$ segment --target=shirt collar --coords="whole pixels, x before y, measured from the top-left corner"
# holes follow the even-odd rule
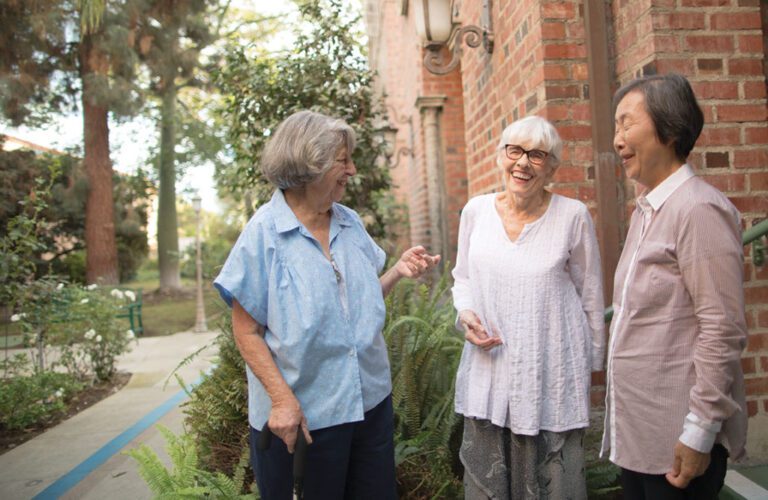
[[[275,228],[278,233],[288,232],[294,229],[303,227],[299,220],[286,202],[283,190],[276,188],[271,200],[271,204],[275,213],[274,219],[275,221]],[[333,227],[335,223],[341,226],[350,226],[352,222],[350,218],[340,207],[338,203],[333,203],[331,210],[331,225],[333,234]]]
[[[686,181],[695,175],[691,167],[686,162],[651,191],[645,195],[638,198],[638,204],[644,210],[645,201],[653,211],[657,211],[674,192],[678,188]]]

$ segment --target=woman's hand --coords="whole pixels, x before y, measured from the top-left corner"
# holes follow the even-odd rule
[[[438,264],[440,260],[440,255],[431,256],[426,251],[423,246],[416,246],[405,251],[397,262],[379,278],[382,290],[383,296],[386,297],[398,281],[403,278],[418,278]]]
[[[489,336],[485,329],[482,325],[480,320],[474,311],[467,309],[459,312],[459,322],[465,330],[465,339],[469,342],[487,351],[503,343],[499,336]]]
[[[416,279],[420,277],[425,273],[436,266],[440,260],[440,255],[430,256],[423,246],[415,246],[405,251],[393,268],[403,277]]]
[[[282,440],[286,445],[289,452],[293,454],[297,437],[297,432],[300,426],[308,444],[313,443],[308,429],[306,419],[301,408],[298,400],[292,395],[279,400],[273,400],[268,425],[271,432]]]

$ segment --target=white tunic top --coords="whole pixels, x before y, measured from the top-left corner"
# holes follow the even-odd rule
[[[558,432],[589,426],[590,372],[603,369],[605,343],[602,289],[599,250],[591,217],[585,205],[578,201],[553,194],[545,214],[534,222],[526,225],[516,241],[510,241],[494,203],[496,193],[475,197],[466,204],[461,217],[457,261],[453,273],[455,284],[452,290],[456,311],[470,309],[476,313],[487,331],[501,336],[504,343],[489,351],[465,342],[456,382],[455,411],[465,416],[488,420],[517,434],[536,435],[542,430]]]

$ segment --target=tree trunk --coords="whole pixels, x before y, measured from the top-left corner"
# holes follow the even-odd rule
[[[106,78],[108,63],[105,56],[96,49],[91,35],[84,35],[81,41],[80,60],[80,70],[83,87],[82,98],[84,121],[84,166],[88,181],[88,192],[86,202],[85,226],[86,268],[86,280],[88,284],[112,285],[119,283],[117,248],[115,235],[112,168],[109,153],[109,136],[108,109],[98,102],[95,96],[93,78],[100,76]]]
[[[174,78],[170,76],[164,79],[162,91],[161,132],[161,143],[159,173],[159,191],[157,235],[158,247],[158,260],[161,290],[174,290],[180,288],[178,229],[175,186],[175,157],[174,150],[176,141],[175,132],[175,124],[176,90]]]

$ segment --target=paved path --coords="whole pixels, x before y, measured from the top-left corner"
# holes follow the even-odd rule
[[[146,443],[164,457],[165,441],[156,429],[156,424],[163,424],[177,434],[182,430],[183,414],[177,405],[186,398],[175,378],[168,380],[168,376],[184,358],[212,342],[217,332],[199,333],[184,332],[168,336],[141,338],[131,352],[120,358],[118,368],[133,374],[129,384],[120,391],[33,439],[0,456],[0,499],[7,500],[38,498],[103,499],[117,500],[124,499],[139,500],[151,498],[150,491],[139,476],[133,460],[120,452]],[[178,372],[186,384],[195,383],[211,365],[218,351],[212,345]]]

